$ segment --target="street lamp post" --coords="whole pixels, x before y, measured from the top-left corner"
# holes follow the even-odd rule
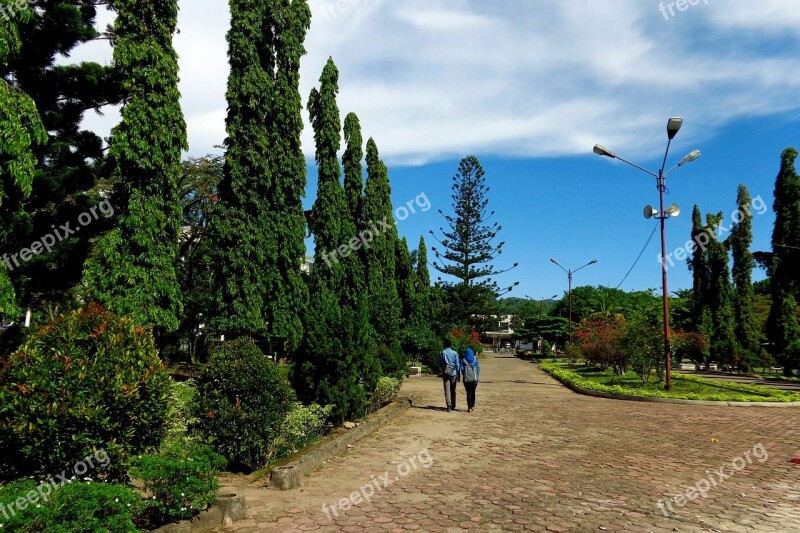
[[[667,129],[668,141],[661,167],[656,174],[638,165],[620,157],[601,145],[595,145],[593,152],[599,155],[619,160],[644,172],[656,178],[659,195],[659,210],[647,205],[644,214],[646,218],[655,218],[660,221],[661,239],[662,294],[663,314],[665,374],[666,378],[665,389],[671,390],[671,357],[668,288],[667,277],[665,220],[671,216],[677,216],[681,213],[679,208],[675,203],[665,210],[664,198],[666,190],[666,177],[677,168],[695,160],[700,156],[700,150],[694,150],[685,157],[669,171],[664,171],[671,142],[682,126],[683,119],[679,117],[673,117],[668,120]]]
[[[568,276],[568,309],[569,307],[568,315],[568,347],[571,346],[572,338],[572,299],[571,294],[572,278],[573,274],[584,268],[597,263],[597,259],[595,259],[575,270],[568,269],[560,264],[553,257],[549,260],[566,272]]]

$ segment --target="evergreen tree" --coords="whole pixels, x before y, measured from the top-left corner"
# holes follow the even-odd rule
[[[19,24],[22,44],[19,55],[7,65],[19,88],[33,98],[51,138],[36,150],[38,163],[33,190],[24,205],[30,217],[14,229],[15,247],[19,249],[42,237],[53,232],[52,224],[75,223],[79,216],[96,206],[103,199],[95,188],[98,181],[108,177],[102,139],[94,133],[81,128],[82,119],[88,110],[100,111],[103,105],[121,103],[121,90],[111,67],[92,62],[64,65],[64,59],[79,45],[90,42],[102,36],[94,29],[97,0],[50,0],[38,4],[36,15]],[[77,232],[58,241],[44,253],[36,255],[14,270],[13,277],[20,291],[21,303],[30,308],[64,309],[75,305],[84,263],[93,241],[111,226],[110,216],[105,213]]]
[[[707,250],[707,282],[708,292],[706,302],[711,319],[710,342],[711,353],[717,360],[730,363],[734,363],[736,350],[736,340],[734,331],[735,323],[733,307],[733,290],[730,278],[729,259],[729,252],[726,244],[716,239],[715,231],[724,218],[721,212],[715,215],[708,213],[706,229],[710,238]]]
[[[396,249],[397,253],[396,262],[396,275],[398,291],[401,304],[401,322],[404,327],[409,326],[412,322],[416,303],[415,284],[415,273],[413,268],[406,238],[404,236],[398,243]]]
[[[430,325],[430,322],[434,317],[431,298],[431,282],[427,259],[427,247],[423,236],[421,235],[417,251],[416,269],[414,279],[414,290],[416,301],[413,312],[412,319],[412,323],[420,325]]]
[[[752,280],[752,273],[755,263],[750,247],[752,243],[752,228],[751,197],[745,185],[739,185],[737,199],[739,221],[734,224],[729,241],[733,257],[732,276],[735,290],[734,295],[735,329],[736,337],[750,360],[750,364],[755,363],[760,352],[760,333],[754,315],[753,306],[755,297]]]
[[[380,358],[384,374],[401,374],[405,372],[405,361],[400,351],[400,336],[402,305],[397,287],[396,272],[396,250],[399,243],[391,202],[391,190],[387,167],[380,158],[377,145],[371,137],[367,143],[366,153],[367,171],[363,212],[364,228],[369,231],[372,239],[365,253],[366,263],[367,294],[369,295],[371,323],[377,335],[377,343],[382,346]]]
[[[691,237],[693,244],[693,249],[691,258],[687,260],[689,268],[693,275],[693,281],[691,311],[693,326],[696,331],[710,335],[710,322],[707,303],[708,299],[707,268],[706,269],[707,256],[706,247],[711,236],[706,232],[699,206],[695,205],[692,214],[692,226]]]
[[[350,217],[341,180],[341,171],[337,154],[341,141],[340,119],[336,98],[338,91],[338,71],[332,59],[329,59],[320,77],[320,88],[312,90],[308,105],[315,138],[318,181],[317,197],[310,213],[309,224],[315,240],[315,265],[311,272],[310,287],[310,302],[306,322],[306,337],[296,360],[294,380],[298,395],[305,401],[315,401],[325,404],[335,404],[335,415],[341,420],[362,414],[369,394],[373,390],[379,375],[378,367],[369,358],[367,350],[368,338],[366,329],[367,319],[365,300],[353,290],[351,277],[361,270],[357,256],[343,256],[336,251],[355,236],[355,226]]]
[[[346,199],[351,219],[355,224],[358,232],[363,228],[363,215],[364,189],[362,160],[364,156],[363,147],[363,139],[359,119],[355,113],[349,113],[344,119],[344,137],[346,144],[346,149],[343,155],[343,164],[345,177],[344,184]]]
[[[302,203],[306,184],[306,162],[301,148],[302,118],[302,100],[299,90],[301,56],[305,55],[304,40],[310,25],[311,14],[306,0],[272,0],[270,4],[272,13],[276,63],[274,90],[275,94],[271,120],[265,126],[272,134],[270,154],[270,172],[273,181],[271,193],[267,197],[272,203],[269,213],[275,219],[273,240],[277,243],[277,262],[273,265],[262,265],[268,273],[266,277],[269,288],[265,302],[267,333],[273,342],[284,341],[286,349],[292,353],[299,346],[303,336],[302,317],[308,303],[308,291],[299,269],[305,258],[306,221]],[[271,41],[267,35],[264,42]]]
[[[439,262],[432,264],[439,272],[459,279],[458,283],[442,282],[447,296],[449,317],[457,322],[467,321],[474,315],[492,315],[500,288],[492,278],[509,270],[497,271],[492,263],[502,252],[505,242],[493,243],[502,227],[496,222],[488,222],[495,212],[487,213],[489,188],[485,183],[484,170],[476,157],[468,156],[461,160],[457,174],[453,178],[452,193],[454,216],[443,215],[449,228],[443,231],[442,250],[433,249]]]
[[[789,297],[796,302],[800,293],[800,271],[797,267],[800,262],[800,178],[795,169],[795,163],[798,153],[794,148],[788,148],[782,152],[780,170],[776,179],[773,208],[776,215],[772,239],[771,287],[773,299],[767,326],[769,338],[772,344],[773,354],[779,359],[783,357],[790,345],[798,339],[788,317],[791,304]],[[784,361],[785,370],[790,370]]]
[[[173,332],[178,328],[183,309],[175,265],[177,259],[181,212],[177,189],[177,183],[181,162],[181,151],[187,149],[186,127],[179,101],[177,56],[172,43],[178,12],[177,0],[142,2],[134,0],[112,0],[112,7],[118,14],[115,22],[114,65],[120,75],[123,88],[129,95],[121,111],[122,121],[113,129],[109,150],[117,182],[114,194],[117,227],[103,237],[85,266],[85,282],[90,295],[113,312],[131,316],[140,324],[153,327],[158,335]]]
[[[3,255],[3,262],[0,266],[0,315],[4,318],[16,318],[20,313],[14,288],[9,278],[7,269],[14,267],[7,254],[16,253],[9,246],[15,222],[28,217],[22,208],[22,201],[31,193],[36,161],[35,148],[47,141],[47,132],[32,99],[18,88],[7,76],[7,67],[19,52],[21,45],[17,23],[26,21],[31,15],[31,10],[27,5],[13,17],[0,17],[0,68],[3,74],[0,84],[0,251]],[[16,9],[11,0],[0,0],[0,6],[6,9]]]
[[[219,187],[219,200],[211,221],[211,233],[215,243],[215,277],[218,290],[215,300],[213,323],[216,329],[233,337],[263,335],[267,334],[266,309],[270,286],[265,269],[271,269],[277,264],[278,244],[274,237],[276,233],[270,211],[271,207],[270,194],[273,190],[270,154],[270,132],[264,121],[272,116],[273,80],[265,68],[274,68],[274,53],[267,53],[261,48],[273,42],[264,36],[266,13],[265,0],[230,0],[231,26],[227,35],[230,70],[227,93],[228,111],[226,122],[227,139],[224,175]]]

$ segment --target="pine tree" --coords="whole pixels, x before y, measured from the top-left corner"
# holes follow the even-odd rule
[[[750,247],[752,243],[752,228],[751,197],[746,187],[742,184],[738,189],[737,201],[739,221],[734,223],[729,241],[733,257],[732,276],[735,290],[734,295],[735,329],[736,337],[750,360],[750,364],[757,362],[757,358],[760,352],[760,334],[754,316],[753,307],[755,295],[752,282],[752,273],[755,263]]]
[[[708,292],[706,302],[711,320],[710,350],[713,355],[717,360],[730,363],[734,362],[736,347],[736,340],[734,331],[735,323],[733,307],[733,290],[730,278],[729,259],[729,252],[726,245],[715,238],[716,229],[722,221],[723,216],[721,212],[715,215],[707,214],[706,230],[711,238],[707,248],[707,282]]]
[[[215,277],[218,288],[215,302],[213,323],[216,329],[233,337],[263,335],[267,334],[266,312],[269,286],[265,267],[271,270],[277,263],[278,246],[272,220],[270,194],[273,190],[270,159],[270,132],[264,121],[272,116],[273,80],[265,68],[274,68],[274,53],[265,53],[262,47],[272,42],[264,37],[264,26],[267,20],[265,0],[231,0],[231,26],[227,35],[230,70],[227,93],[228,111],[226,122],[227,139],[224,175],[219,188],[219,200],[211,221],[211,235],[215,242]]]
[[[102,199],[96,187],[97,182],[108,177],[102,139],[94,133],[81,128],[82,119],[88,110],[99,111],[104,105],[121,103],[122,94],[111,67],[92,62],[64,65],[64,60],[78,46],[101,37],[95,29],[96,0],[50,0],[37,5],[38,14],[19,24],[22,46],[19,55],[7,65],[19,88],[34,100],[50,137],[48,142],[38,147],[35,153],[38,161],[34,186],[24,205],[30,216],[14,229],[15,248],[19,249],[54,231],[51,225],[78,221],[78,216],[91,211]],[[75,305],[84,263],[94,240],[111,226],[111,216],[104,213],[72,235],[58,241],[44,253],[32,257],[13,272],[13,278],[22,295],[21,302],[27,308],[65,309]]]
[[[799,339],[796,333],[796,328],[792,328],[788,317],[790,305],[789,296],[796,302],[800,293],[800,271],[797,267],[800,262],[800,178],[795,169],[795,163],[798,153],[794,148],[787,148],[781,155],[781,164],[779,173],[776,179],[773,208],[776,215],[772,239],[773,248],[771,270],[771,287],[773,299],[767,326],[769,338],[772,344],[773,352],[779,359],[783,358],[786,371],[790,370],[784,356],[788,347]]]
[[[497,222],[488,222],[495,212],[487,213],[489,188],[485,183],[484,170],[476,157],[468,156],[461,160],[457,174],[453,178],[452,193],[454,216],[444,215],[449,230],[443,230],[442,251],[432,248],[438,260],[433,265],[439,272],[459,279],[458,283],[442,282],[447,297],[449,317],[458,322],[466,321],[475,315],[491,314],[500,289],[493,277],[509,270],[497,271],[492,263],[502,252],[505,242],[493,243],[502,228]]]
[[[114,0],[111,5],[117,13],[115,24],[114,66],[120,74],[123,88],[129,95],[121,111],[122,121],[113,129],[109,150],[117,182],[114,194],[117,227],[103,237],[85,266],[85,283],[91,296],[114,312],[131,316],[140,324],[153,327],[158,335],[176,331],[183,311],[175,266],[177,259],[181,212],[176,186],[181,163],[181,151],[187,149],[186,126],[179,102],[177,55],[172,44],[178,13],[177,0],[142,2],[134,0]]]
[[[399,243],[391,202],[391,190],[387,167],[380,158],[377,146],[374,139],[370,138],[367,143],[366,153],[367,171],[363,213],[364,231],[370,231],[371,241],[366,252],[366,268],[367,294],[369,295],[371,323],[377,335],[377,341],[381,348],[381,362],[383,373],[389,375],[405,373],[405,361],[400,351],[400,336],[402,305],[397,287],[396,272],[396,249]]]
[[[308,302],[308,291],[301,275],[300,267],[305,257],[306,220],[302,202],[306,184],[306,162],[301,148],[302,118],[302,99],[299,92],[300,60],[305,53],[304,40],[310,25],[311,13],[306,0],[272,0],[272,7],[276,65],[274,90],[275,94],[271,120],[265,126],[272,134],[270,153],[270,173],[272,177],[272,190],[268,197],[272,204],[269,211],[275,220],[273,240],[277,243],[277,262],[273,265],[263,265],[267,273],[266,280],[270,289],[264,301],[268,335],[273,342],[284,340],[287,351],[293,352],[300,345],[303,335],[302,317]]]
[[[13,259],[7,255],[15,252],[8,247],[13,229],[12,220],[24,219],[28,216],[22,208],[22,201],[31,193],[36,163],[35,147],[47,141],[47,132],[32,99],[11,82],[6,75],[8,65],[19,52],[21,44],[17,24],[31,17],[31,9],[27,6],[14,17],[0,17],[0,68],[3,74],[0,84],[0,251],[3,255],[3,262],[0,266],[0,314],[5,318],[16,318],[20,313],[14,288],[6,270],[14,267]],[[0,7],[12,9],[10,0],[0,0]]]

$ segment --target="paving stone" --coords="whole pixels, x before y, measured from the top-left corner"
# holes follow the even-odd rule
[[[272,491],[245,477],[224,477],[221,490],[245,495],[254,520],[233,531],[340,531],[351,533],[378,531],[508,531],[599,532],[800,531],[800,468],[789,462],[800,446],[800,420],[795,409],[681,405],[615,401],[575,395],[528,363],[514,358],[488,357],[482,364],[484,381],[478,386],[478,411],[447,413],[432,408],[442,406],[440,379],[424,377],[405,381],[404,392],[420,395],[416,405],[339,457],[333,459],[306,479],[302,488],[288,492]],[[348,509],[329,521],[322,510],[385,474],[399,479]],[[681,506],[673,500],[722,467],[731,476]],[[418,464],[407,476],[397,476],[400,463],[425,451],[433,462],[426,469]],[[737,472],[731,462],[749,452],[752,459],[758,444],[769,453],[764,461],[754,460]],[[657,503],[673,502],[666,517]]]

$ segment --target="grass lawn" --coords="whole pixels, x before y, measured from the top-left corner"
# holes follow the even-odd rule
[[[577,367],[569,368],[565,365],[558,365],[550,363],[544,363],[539,367],[559,380],[585,389],[616,394],[650,397],[718,401],[757,402],[800,402],[800,394],[752,385],[746,385],[688,375],[672,374],[672,390],[664,391],[664,382],[657,382],[655,375],[647,385],[643,385],[639,377],[631,371],[624,376],[615,375],[610,369],[604,371],[593,367]]]

